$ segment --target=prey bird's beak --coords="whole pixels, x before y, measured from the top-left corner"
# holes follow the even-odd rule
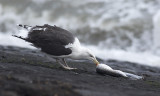
[[[96,65],[96,67],[99,63],[95,57],[93,60]]]

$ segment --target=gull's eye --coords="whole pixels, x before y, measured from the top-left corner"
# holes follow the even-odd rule
[[[93,55],[89,54],[90,57],[95,57]]]

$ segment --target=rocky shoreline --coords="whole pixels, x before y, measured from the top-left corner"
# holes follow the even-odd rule
[[[40,53],[36,50],[22,48],[10,46],[0,46],[0,96],[159,96],[160,92],[160,69],[147,66],[143,66],[138,64],[136,64],[129,62],[123,62],[112,60],[105,61],[99,60],[101,63],[105,63],[115,69],[121,70],[127,72],[144,76],[145,78],[142,80],[130,80],[125,78],[119,77],[114,77],[106,75],[107,76],[97,74],[95,70],[95,66],[92,62],[88,61],[78,61],[68,60],[68,65],[78,68],[77,70],[68,71],[61,68],[56,62],[52,62],[48,60],[44,55]]]

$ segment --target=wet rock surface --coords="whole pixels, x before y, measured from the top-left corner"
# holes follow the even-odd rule
[[[160,92],[160,69],[147,66],[144,66],[137,64],[129,62],[123,62],[112,60],[105,61],[99,60],[102,63],[104,63],[115,69],[120,70],[131,73],[144,76],[144,80],[131,80],[126,78],[109,76],[107,75],[103,75],[97,74],[95,70],[96,68],[95,64],[89,61],[77,61],[69,60],[67,61],[69,66],[79,68],[76,70],[70,70],[72,71],[62,69],[56,62],[51,62],[42,54],[38,50],[34,50],[16,47],[10,46],[0,46],[0,96],[159,96]]]

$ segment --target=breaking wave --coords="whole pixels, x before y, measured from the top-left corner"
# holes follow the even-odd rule
[[[13,45],[22,47],[33,48],[30,44],[18,39],[11,36],[13,34],[20,34],[24,36],[27,33],[23,32],[19,32],[16,26],[18,24],[38,25],[42,25],[46,23],[48,24],[55,25],[62,27],[70,31],[74,34],[79,38],[83,45],[89,47],[96,55],[98,57],[105,60],[109,59],[113,59],[122,61],[126,61],[138,63],[156,67],[160,67],[160,45],[159,41],[160,31],[159,33],[160,27],[160,8],[159,4],[160,4],[159,0],[86,0],[82,2],[81,0],[37,0],[20,0],[14,0],[10,1],[6,0],[0,0],[0,45]]]

